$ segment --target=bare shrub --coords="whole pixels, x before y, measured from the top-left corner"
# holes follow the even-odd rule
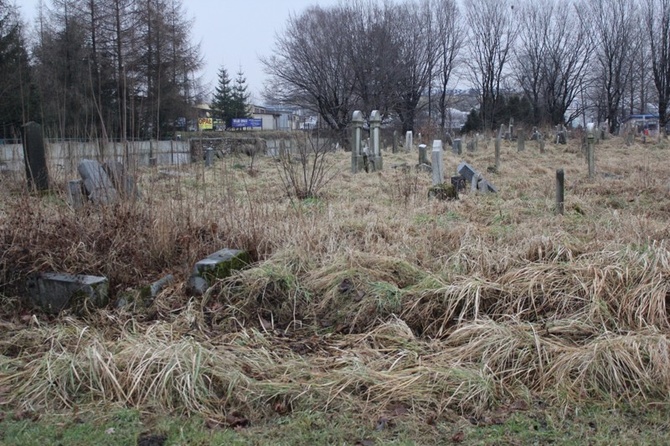
[[[306,133],[304,139],[300,138],[295,140],[296,146],[293,150],[282,150],[278,156],[280,178],[289,197],[294,197],[299,199],[316,198],[321,190],[335,176],[334,164],[330,156],[331,152],[331,140],[322,138],[318,132],[314,136]]]

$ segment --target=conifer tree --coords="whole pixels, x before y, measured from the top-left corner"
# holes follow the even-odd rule
[[[231,80],[225,67],[222,66],[219,70],[218,75],[218,84],[216,88],[212,103],[210,105],[214,112],[214,117],[223,120],[226,126],[230,126],[230,120],[235,117],[233,103],[233,88],[231,85]]]
[[[248,103],[250,95],[247,91],[246,79],[241,67],[240,67],[237,73],[237,77],[236,77],[232,92],[232,106],[234,114],[233,118],[246,118],[250,117],[248,109]]]

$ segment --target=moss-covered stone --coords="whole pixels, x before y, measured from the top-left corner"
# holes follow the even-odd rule
[[[458,194],[458,190],[451,184],[446,183],[443,183],[432,186],[429,190],[428,193],[429,198],[435,198],[441,200],[456,200],[459,198]]]
[[[189,281],[189,289],[196,294],[202,294],[204,289],[218,279],[223,279],[230,276],[232,272],[243,268],[251,262],[249,253],[241,250],[223,249],[196,263],[193,273]],[[205,283],[201,283],[204,279]]]

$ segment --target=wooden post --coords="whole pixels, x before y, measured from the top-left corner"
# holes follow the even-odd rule
[[[556,213],[562,215],[564,214],[564,169],[557,169],[556,172]]]

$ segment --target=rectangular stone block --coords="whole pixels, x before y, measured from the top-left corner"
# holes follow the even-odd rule
[[[192,274],[188,281],[188,288],[191,293],[200,295],[204,293],[213,282],[218,279],[223,279],[230,276],[234,270],[241,269],[250,263],[250,256],[246,251],[230,249],[224,249],[212,254],[196,263]]]
[[[78,275],[59,273],[43,273],[29,279],[27,285],[29,298],[31,303],[49,313],[57,313],[68,308],[80,309],[86,307],[104,307],[108,302],[108,295],[109,283],[107,278],[98,276]]]

